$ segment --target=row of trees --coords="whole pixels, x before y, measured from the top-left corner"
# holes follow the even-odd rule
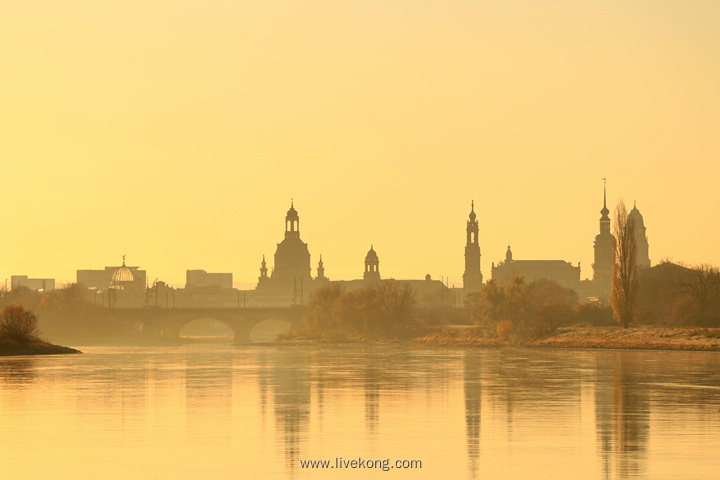
[[[410,286],[389,279],[370,286],[344,293],[338,285],[331,285],[315,290],[310,297],[306,319],[306,326],[309,331],[320,333],[327,332],[349,334],[369,334],[385,336],[401,336],[406,334],[416,325],[415,310],[417,299],[416,293]]]
[[[474,320],[480,327],[491,330],[495,329],[498,336],[504,340],[510,337],[522,338],[539,336],[551,333],[559,326],[572,321],[577,300],[577,294],[571,289],[564,288],[552,280],[542,280],[526,283],[522,277],[516,277],[507,283],[499,283],[493,278],[484,286],[476,300],[476,304],[472,314]]]

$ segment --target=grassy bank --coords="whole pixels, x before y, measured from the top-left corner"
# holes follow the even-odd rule
[[[570,348],[580,348],[663,350],[720,351],[720,329],[680,328],[674,328],[654,326],[639,326],[625,329],[620,327],[571,327],[558,329],[553,335],[540,339],[534,339],[526,342],[526,346],[543,347]]]
[[[78,350],[68,347],[54,345],[39,339],[33,339],[26,342],[19,342],[9,339],[2,339],[0,342],[0,356],[33,355],[47,355],[56,354],[83,353]]]
[[[279,337],[277,341],[283,343],[402,343],[412,345],[472,347],[490,347],[521,346],[547,348],[672,350],[700,351],[720,351],[720,329],[674,328],[655,326],[642,326],[625,329],[618,326],[603,327],[577,326],[559,328],[552,334],[541,338],[523,339],[498,337],[493,330],[483,330],[476,327],[457,326],[437,328],[419,335],[394,338],[352,334],[326,333],[311,333],[306,330],[287,332]]]

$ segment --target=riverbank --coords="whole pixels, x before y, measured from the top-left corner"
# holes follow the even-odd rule
[[[716,351],[720,351],[720,329],[686,328],[675,328],[652,326],[643,326],[626,328],[614,327],[570,327],[558,329],[554,334],[546,338],[530,340],[525,345],[533,347],[575,348],[592,349],[628,349],[653,350]]]
[[[365,343],[384,344],[393,343],[428,346],[474,347],[517,347],[599,349],[675,350],[694,351],[720,351],[720,329],[682,328],[675,328],[656,326],[641,326],[625,329],[619,326],[574,326],[558,328],[553,334],[540,338],[525,339],[511,338],[502,339],[491,330],[482,330],[472,326],[451,326],[438,328],[424,335],[410,338],[388,338],[365,335],[343,335],[339,334],[323,335],[310,335],[306,332],[287,332],[276,339],[278,343]]]
[[[4,339],[0,341],[0,356],[38,355],[68,354],[75,353],[82,353],[81,351],[68,347],[53,344],[37,339],[24,343],[18,342],[8,339]]]

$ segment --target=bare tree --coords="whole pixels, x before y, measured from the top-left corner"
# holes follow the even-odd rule
[[[695,325],[706,327],[712,327],[720,325],[720,269],[711,265],[706,264],[695,267],[691,274],[679,280],[677,285],[681,293],[687,295],[689,301],[684,304],[684,308],[676,308],[676,313],[685,319],[685,322]]]
[[[634,220],[629,217],[624,202],[620,200],[616,208],[613,230],[616,241],[613,252],[614,261],[613,265],[612,280],[611,302],[616,320],[627,328],[633,319],[638,283],[636,255],[636,244],[634,236],[635,230]]]

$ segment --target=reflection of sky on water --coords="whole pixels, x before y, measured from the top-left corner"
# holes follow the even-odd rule
[[[455,478],[679,478],[692,465],[693,478],[713,478],[720,423],[718,355],[706,353],[497,349],[486,350],[424,349],[410,350],[395,346],[236,347],[228,345],[205,345],[176,348],[90,348],[85,355],[0,359],[0,422],[4,435],[0,447],[8,460],[7,471],[17,477],[39,475],[56,470],[70,479],[114,470],[142,478],[165,477],[189,478],[201,471],[214,478],[237,478],[237,474],[313,478],[331,473],[299,469],[303,459],[365,458],[422,459],[422,470],[394,472],[404,478],[437,478],[438,473]]]

